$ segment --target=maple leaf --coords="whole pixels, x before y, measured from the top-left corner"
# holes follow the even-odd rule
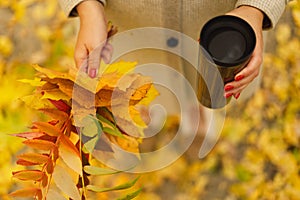
[[[41,169],[14,171],[13,177],[23,180],[39,181],[41,189],[48,188],[49,193],[41,193],[42,197],[56,197],[61,198],[61,191],[72,199],[81,199],[79,189],[84,187],[88,175],[82,171],[84,166],[89,164],[89,160],[81,155],[97,158],[101,155],[108,157],[116,155],[120,156],[117,150],[117,146],[138,156],[140,140],[137,138],[143,135],[143,130],[147,127],[144,116],[139,107],[148,105],[158,94],[153,86],[150,78],[133,72],[136,63],[121,61],[107,66],[98,78],[92,80],[87,74],[79,72],[77,75],[73,69],[68,72],[59,72],[34,65],[38,73],[34,80],[20,80],[36,87],[35,93],[23,99],[27,104],[43,113],[49,117],[50,121],[37,121],[32,123],[31,132],[20,133],[15,136],[26,138],[23,143],[29,147],[42,152],[47,151],[47,154],[41,153],[25,153],[18,156],[17,164],[27,167],[42,167]],[[118,190],[124,186],[116,187],[104,189],[104,191]],[[51,187],[51,180],[53,180],[60,192]],[[93,189],[97,192],[103,190]],[[124,188],[128,188],[125,183]]]

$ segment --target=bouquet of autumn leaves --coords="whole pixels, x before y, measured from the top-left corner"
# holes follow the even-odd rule
[[[138,158],[140,138],[143,134],[143,130],[147,127],[145,119],[145,110],[149,104],[158,94],[150,78],[133,72],[137,63],[120,61],[107,66],[98,78],[90,79],[86,73],[79,73],[75,70],[71,70],[67,73],[58,72],[35,65],[34,67],[37,71],[36,77],[32,80],[20,80],[36,87],[34,93],[21,99],[29,106],[42,112],[47,116],[47,120],[33,122],[28,132],[15,135],[26,139],[22,142],[28,147],[29,151],[17,156],[17,164],[24,166],[24,170],[13,172],[13,177],[20,180],[33,181],[32,186],[14,191],[10,195],[14,197],[33,197],[37,199],[87,199],[87,194],[91,192],[104,192],[129,188],[135,184],[136,180],[109,188],[104,188],[91,184],[90,177],[94,175],[106,175],[118,172],[108,168],[98,160],[106,153],[113,157],[115,145],[126,151],[133,152]],[[125,196],[124,199],[130,199],[138,195],[139,190]]]

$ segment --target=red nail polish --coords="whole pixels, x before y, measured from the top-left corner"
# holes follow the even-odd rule
[[[97,70],[95,69],[90,69],[89,71],[89,75],[91,78],[95,78],[96,76]]]
[[[239,98],[241,93],[239,93],[234,96],[236,100],[237,99]]]
[[[236,77],[235,80],[236,81],[240,81],[240,80],[244,79],[244,75],[240,75]]]
[[[231,93],[229,93],[225,95],[225,98],[228,98],[232,96],[234,94]]]
[[[235,88],[231,85],[226,85],[228,86],[225,86],[224,90],[227,91],[229,91]]]

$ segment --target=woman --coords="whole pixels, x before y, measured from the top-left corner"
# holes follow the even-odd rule
[[[232,96],[238,99],[241,93],[246,87],[251,91],[246,93],[253,93],[253,87],[248,87],[249,84],[256,85],[254,80],[259,74],[263,56],[263,30],[270,29],[275,26],[284,10],[288,0],[224,0],[220,1],[216,0],[106,0],[59,0],[60,4],[68,17],[80,16],[80,28],[75,49],[75,63],[78,68],[82,65],[87,58],[94,61],[99,59],[96,57],[100,54],[104,62],[108,63],[112,55],[112,46],[106,42],[107,36],[107,20],[112,21],[118,28],[120,32],[136,28],[149,27],[161,27],[166,28],[180,32],[198,41],[200,31],[205,22],[218,15],[226,14],[237,16],[245,20],[251,25],[255,32],[257,41],[253,55],[246,67],[235,76],[235,80],[226,84],[224,88],[224,95],[227,99]],[[141,63],[155,62],[171,66],[185,76],[196,91],[196,85],[197,73],[186,61],[173,55],[160,52],[151,51],[147,50],[132,53],[128,58],[136,59]],[[181,46],[181,38],[167,34],[165,38],[167,48],[177,48],[183,51],[188,50]],[[92,78],[97,77],[99,62],[90,62],[86,67],[86,71]],[[161,91],[161,100],[166,101],[164,105],[173,113],[172,109],[179,105],[169,103],[172,95],[165,95]],[[89,54],[97,48],[102,52],[98,54]],[[169,77],[169,82],[176,82],[176,77]],[[120,47],[114,46],[114,50]],[[212,128],[209,132],[214,132]]]

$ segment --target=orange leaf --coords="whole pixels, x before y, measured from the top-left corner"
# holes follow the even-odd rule
[[[41,180],[42,187],[46,188],[48,184],[48,176],[46,175],[44,176],[43,177]]]
[[[59,147],[59,154],[60,156],[67,165],[77,173],[81,175],[82,175],[82,163],[81,158],[79,152],[73,143],[65,136],[66,137],[62,137],[61,143]]]
[[[45,135],[44,133],[40,132],[22,132],[24,133],[13,134],[13,136],[21,137],[22,138],[31,139],[38,138]]]
[[[43,177],[45,174],[39,170],[23,170],[21,171],[13,172],[13,177],[21,180],[27,180],[40,181]]]
[[[44,150],[46,151],[51,150],[55,148],[57,148],[57,146],[53,143],[49,141],[36,139],[31,139],[33,140],[29,140],[23,141],[24,144],[32,148],[39,150]]]
[[[63,134],[62,134],[60,138],[61,144],[70,151],[77,155],[79,158],[80,156],[80,154],[78,150],[75,145],[74,145],[70,139],[70,138]]]
[[[30,162],[22,159],[18,159],[16,163],[19,165],[25,166],[29,166],[38,165],[37,163]]]
[[[33,125],[35,126],[41,131],[50,136],[56,136],[56,137],[60,135],[61,135],[61,131],[56,127],[46,122],[34,122]]]
[[[43,164],[47,162],[49,159],[49,157],[38,153],[27,153],[19,155],[16,157],[21,160],[27,161],[33,163],[39,164]]]
[[[42,193],[40,189],[38,188],[27,188],[23,189],[17,190],[9,194],[12,197],[38,197],[38,199],[42,199]]]

